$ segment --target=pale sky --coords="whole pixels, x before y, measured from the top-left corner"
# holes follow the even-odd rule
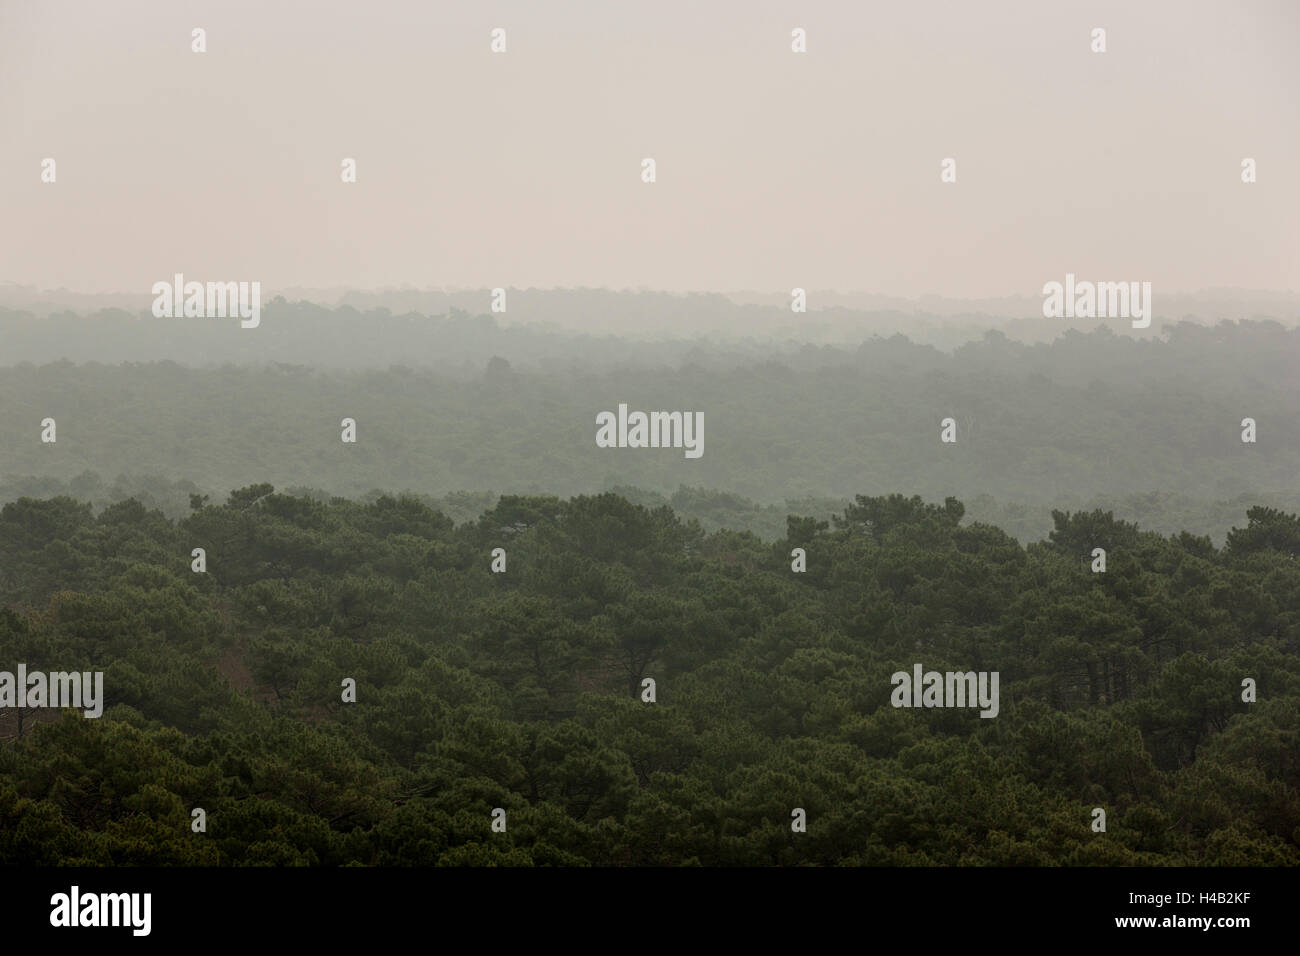
[[[1084,279],[1151,281],[1158,295],[1217,286],[1300,290],[1300,2],[1272,2],[717,2],[368,0],[364,2],[0,0],[0,281],[90,291],[144,292],[177,271],[199,281],[261,280],[264,287],[646,287],[673,291],[801,288],[962,297],[1032,295],[1070,271]],[[507,54],[490,53],[491,28],[507,30]],[[342,158],[358,160],[358,183],[340,182]],[[191,28],[207,29],[207,53],[191,53]],[[1241,183],[1242,158],[1257,159],[1258,183]],[[658,182],[641,183],[641,158],[656,159]],[[944,157],[957,159],[957,183],[939,182]],[[808,53],[790,52],[793,28],[806,28]],[[1092,28],[1106,28],[1107,53],[1090,52]],[[43,158],[57,160],[57,183],[40,182]]]

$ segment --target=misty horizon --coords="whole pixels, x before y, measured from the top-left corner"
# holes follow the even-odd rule
[[[255,2],[87,5],[0,3],[0,116],[8,136],[0,161],[0,203],[12,228],[0,235],[1,277],[51,288],[142,290],[176,271],[216,280],[258,280],[268,289],[415,286],[706,289],[866,289],[896,298],[1029,296],[1062,274],[1151,281],[1158,298],[1180,288],[1300,289],[1300,184],[1290,173],[1300,142],[1293,106],[1300,65],[1291,48],[1300,8],[1271,0],[1242,4],[1252,28],[1230,28],[1217,3],[955,5],[928,3],[883,6],[665,2],[646,9],[586,2],[559,5],[390,2],[369,11],[365,30],[343,0],[313,4],[310,19],[293,8]],[[806,30],[807,53],[791,55],[791,28]],[[1105,54],[1090,51],[1089,31],[1106,28]],[[207,31],[203,55],[190,51],[193,28]],[[506,52],[489,48],[493,28],[507,31]],[[641,181],[643,159],[657,161],[656,181]],[[57,182],[42,181],[44,160],[57,161]],[[1259,167],[1254,182],[1241,180],[1246,157]],[[339,181],[346,160],[355,162],[355,181]]]

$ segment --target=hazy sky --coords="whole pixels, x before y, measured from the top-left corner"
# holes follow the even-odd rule
[[[1049,279],[1150,280],[1159,292],[1222,286],[1300,290],[1300,3],[1289,2],[721,2],[367,0],[363,2],[0,0],[0,280],[86,291],[145,291],[158,279],[260,280],[264,286],[596,286],[710,290],[811,288],[957,296],[1035,295]],[[341,158],[357,158],[358,183],[340,182]],[[490,53],[490,30],[506,28],[508,53]],[[1256,158],[1259,182],[1241,183],[1241,158]],[[191,28],[207,29],[207,53],[191,53]],[[808,53],[791,53],[792,28],[807,29]],[[1091,28],[1106,28],[1107,53],[1090,52]],[[956,158],[958,182],[940,183],[942,158]],[[56,158],[58,183],[40,183],[43,158]],[[656,159],[658,182],[641,183],[641,158]]]

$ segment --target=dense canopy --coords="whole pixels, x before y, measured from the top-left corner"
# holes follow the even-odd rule
[[[104,671],[105,716],[7,708],[0,717],[0,862],[11,864],[752,864],[1300,864],[1300,523],[1294,515],[1257,507],[1219,549],[1206,537],[1147,533],[1106,513],[1056,513],[1050,540],[1025,547],[994,526],[966,522],[962,503],[898,496],[857,498],[829,521],[791,515],[780,541],[732,530],[705,531],[667,507],[646,508],[613,494],[570,498],[505,496],[476,520],[457,523],[412,497],[320,501],[252,485],[219,505],[195,495],[190,515],[175,521],[130,499],[100,511],[68,497],[17,500],[0,510],[0,666]],[[940,671],[999,671],[1002,707],[994,720],[965,709],[895,709],[889,676],[917,665]],[[191,810],[206,810],[207,832],[191,831]],[[1093,572],[1093,548],[1107,549],[1107,571]],[[356,680],[356,703],[342,702],[342,679]],[[792,572],[792,549],[805,549],[807,571]],[[506,810],[506,832],[492,832],[492,809]],[[1093,832],[1093,808],[1106,810],[1106,832]],[[205,549],[206,572],[192,571],[193,549]],[[494,548],[505,549],[505,572],[491,570]],[[806,833],[791,828],[795,808],[806,811]],[[1242,700],[1245,678],[1257,684],[1257,701]],[[644,701],[645,678],[655,680],[655,702]]]

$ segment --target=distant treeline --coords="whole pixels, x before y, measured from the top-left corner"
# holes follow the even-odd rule
[[[1162,533],[1189,530],[1221,542],[1242,506],[1295,507],[1300,485],[1300,332],[1271,322],[1175,326],[1165,337],[1142,341],[1108,332],[1068,333],[1049,345],[1026,346],[994,333],[949,354],[901,338],[873,339],[854,349],[802,347],[765,360],[702,347],[681,364],[648,365],[638,346],[622,342],[625,362],[610,357],[619,340],[607,340],[590,356],[580,350],[540,368],[492,355],[470,375],[394,366],[384,371],[314,371],[300,365],[252,364],[190,368],[171,363],[18,365],[0,369],[0,468],[5,496],[59,490],[32,486],[24,474],[72,482],[82,475],[157,475],[165,482],[188,481],[204,494],[261,480],[355,498],[379,487],[443,499],[455,493],[593,493],[622,487],[670,497],[685,488],[718,489],[707,504],[671,502],[681,513],[774,537],[787,502],[823,515],[860,490],[881,494],[903,490],[936,502],[952,494],[970,503],[972,513],[1030,541],[1050,531],[1050,509],[1105,507]],[[704,457],[689,461],[679,449],[609,449],[596,447],[596,415],[622,402],[636,408],[702,412],[705,420]],[[245,331],[235,323],[224,331],[255,361],[276,325]],[[468,318],[429,325],[430,347],[411,361],[436,353],[439,330],[493,324]],[[111,488],[68,486],[74,494],[102,501],[115,499]],[[357,421],[357,444],[339,441],[343,418]],[[955,419],[957,443],[940,443],[940,422]],[[497,330],[504,340],[532,341],[541,331]],[[57,420],[57,443],[41,443],[41,421]],[[294,338],[306,352],[333,327]],[[1242,443],[1243,419],[1256,421],[1257,443]],[[176,498],[156,503],[176,514]],[[330,347],[352,348],[345,336]]]
[[[934,315],[918,311],[860,311],[836,307],[794,314],[785,306],[738,303],[716,294],[675,295],[586,290],[545,293],[512,291],[508,313],[489,313],[489,294],[444,301],[442,311],[430,311],[422,296],[350,296],[337,307],[278,298],[261,301],[260,325],[241,329],[239,318],[158,318],[148,308],[103,307],[90,311],[33,306],[28,309],[0,305],[0,362],[177,362],[185,365],[283,363],[335,369],[381,369],[398,364],[456,374],[475,374],[495,355],[515,365],[553,369],[696,364],[705,369],[777,360],[797,370],[815,369],[825,361],[852,361],[859,342],[897,338],[947,353],[990,336],[1044,348],[1059,336],[1078,336],[1102,328],[1127,345],[1155,341],[1187,325],[1204,332],[1215,327],[1192,319],[1157,318],[1148,330],[1133,330],[1129,319],[1006,319],[986,314]],[[1266,315],[1236,311],[1246,324],[1296,328],[1300,314],[1284,314],[1282,324]]]
[[[612,291],[598,289],[508,290],[507,312],[490,312],[491,291],[350,293],[334,306],[279,297],[261,297],[261,322],[254,337],[235,320],[153,317],[150,296],[71,297],[81,303],[75,308],[37,301],[27,304],[0,285],[0,355],[5,362],[98,361],[176,361],[185,364],[261,361],[356,369],[402,364],[450,369],[480,366],[495,354],[515,363],[561,363],[578,354],[585,365],[628,361],[651,365],[687,362],[698,349],[753,361],[799,351],[805,343],[842,346],[874,336],[906,335],[913,341],[948,350],[978,339],[991,328],[1025,342],[1048,342],[1071,327],[1085,331],[1103,325],[1122,335],[1150,338],[1182,311],[1159,315],[1149,331],[1134,332],[1128,319],[1084,319],[1005,318],[999,313],[932,314],[915,308],[852,308],[832,304],[834,297],[811,294],[808,313],[792,313],[789,298],[777,303],[739,302],[721,294]],[[1232,309],[1198,314],[1256,318],[1276,316],[1294,326],[1294,308],[1273,300],[1265,312],[1237,303]]]
[[[1230,530],[1252,506],[1300,512],[1300,494],[1242,495],[1230,500],[1209,501],[1160,492],[1156,493],[1061,499],[1063,508],[1076,511],[1107,511],[1146,530],[1168,535],[1182,528],[1222,546]],[[707,532],[726,529],[751,532],[764,540],[778,540],[785,534],[787,515],[794,513],[826,520],[849,504],[849,500],[814,496],[786,500],[782,505],[762,504],[735,493],[683,485],[670,494],[626,486],[612,486],[609,491],[648,508],[668,506],[682,519],[696,521]],[[220,498],[213,488],[182,479],[121,475],[111,482],[90,470],[68,480],[46,476],[0,477],[0,504],[26,497],[46,499],[65,496],[88,502],[97,513],[131,498],[178,521],[189,513],[192,495]],[[1045,539],[1053,527],[1052,506],[999,501],[990,495],[979,495],[967,505],[964,521],[995,524],[1023,543]],[[462,524],[494,508],[502,495],[494,491],[461,491],[443,495],[409,494],[414,499]],[[326,503],[334,496],[318,488],[295,486],[284,489],[287,493]],[[387,495],[377,488],[355,498],[369,504]]]

